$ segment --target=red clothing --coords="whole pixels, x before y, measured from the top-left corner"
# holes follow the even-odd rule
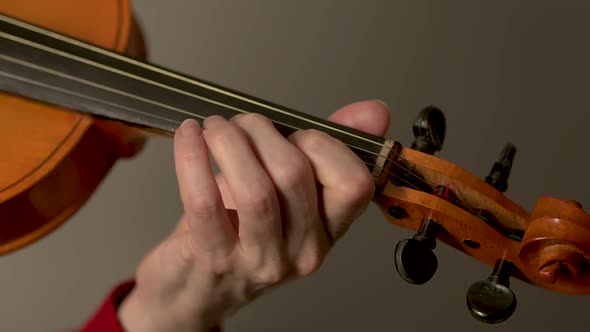
[[[136,283],[132,280],[121,283],[113,288],[110,293],[106,296],[101,305],[80,331],[81,332],[125,332],[122,327],[118,319],[117,312],[118,307],[124,298],[130,293]]]
[[[125,332],[118,319],[117,311],[118,307],[122,301],[131,291],[135,285],[135,281],[131,280],[115,286],[108,295],[107,295],[98,309],[93,315],[85,324],[79,332]],[[221,328],[217,327],[210,332],[221,332]]]

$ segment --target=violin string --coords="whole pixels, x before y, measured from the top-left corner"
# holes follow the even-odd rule
[[[154,115],[121,105],[108,102],[98,99],[82,94],[77,93],[67,90],[53,87],[37,81],[25,78],[19,77],[3,71],[0,71],[0,76],[3,76],[14,79],[18,79],[25,82],[30,84],[34,84],[46,88],[50,88],[64,93],[68,93],[76,96],[77,97],[87,99],[96,102],[104,103],[110,106],[123,108],[126,110],[136,112],[149,117],[155,117]],[[418,187],[405,179],[393,173],[387,169],[383,169],[386,173],[386,180],[392,180],[396,179],[400,180],[413,187],[417,190],[421,190]],[[167,121],[176,126],[178,126],[182,123],[181,121],[158,117],[159,120]],[[363,162],[369,166],[376,166],[378,165],[368,162]],[[374,178],[379,178],[379,176],[373,175]],[[393,178],[389,177],[390,174]]]
[[[45,30],[10,18],[2,17],[17,25],[40,33],[52,38],[61,39],[61,40],[109,57],[118,59],[125,62],[174,78],[178,79],[197,86],[229,96],[236,99],[293,117],[363,140],[382,146],[382,143],[377,142],[355,134],[332,127],[272,106],[221,89],[203,82],[197,81],[159,68],[153,65],[103,49],[63,36]],[[247,111],[228,105],[179,89],[174,88],[164,84],[135,75],[59,50],[43,45],[12,35],[0,31],[0,36],[13,41],[67,58],[124,76],[166,89],[170,90],[220,106],[227,109],[231,109],[238,112],[247,113]],[[153,104],[156,103],[169,109],[171,106],[148,100],[139,96],[132,96],[136,99],[143,99]],[[401,168],[410,174],[415,175],[412,171],[407,169],[402,165],[398,164],[388,158],[387,159]],[[177,109],[175,111],[187,114],[191,116],[198,116],[198,115],[188,111]],[[276,122],[280,124],[296,130],[300,129],[287,124]],[[373,155],[380,155],[373,152],[355,147],[356,148]],[[113,91],[114,89],[105,86],[101,86],[102,89]],[[39,66],[38,70],[50,71],[50,69]],[[53,73],[61,76],[68,75],[60,72]],[[430,183],[424,179],[420,179],[431,186],[435,185]],[[86,84],[92,84],[92,82],[86,81]],[[117,91],[121,94],[126,94],[122,91]],[[397,155],[397,152],[393,151],[392,152]],[[67,79],[73,79],[72,76]],[[28,64],[35,66],[31,63]]]
[[[39,70],[47,72],[60,77],[77,81],[82,84],[86,84],[128,97],[136,99],[162,107],[191,116],[195,116],[204,121],[204,117],[182,109],[153,101],[152,100],[131,94],[115,89],[69,75],[41,66],[40,66],[0,54],[0,59],[15,62]],[[159,119],[179,125],[179,122],[163,117],[156,116],[143,111],[118,104],[108,102],[83,94],[52,86],[38,81],[25,78],[21,76],[8,73],[1,71],[3,76],[33,84],[49,89],[56,90],[60,92],[75,95],[75,96],[103,103],[130,111],[145,116],[157,117]],[[348,147],[358,149],[369,154],[380,156],[370,151],[344,143]],[[301,129],[287,124],[279,123],[296,131]],[[391,159],[387,158],[387,160],[401,167]],[[244,110],[237,110],[242,113],[248,113]],[[405,171],[410,171],[404,168]]]
[[[69,37],[51,32],[42,28],[1,15],[0,20],[10,21],[10,23],[21,27],[44,35],[48,37],[66,42],[105,56],[117,59],[142,68],[154,72],[194,85],[220,93],[249,103],[254,104],[272,111],[276,111],[299,119],[308,122],[312,122],[316,124],[342,133],[349,136],[353,136],[357,138],[381,146],[383,144],[364,137],[320,123],[307,118],[298,116],[287,111],[244,97],[208,84],[204,82],[200,82],[192,79],[160,68],[151,64],[142,62],[132,58],[85,43]],[[391,160],[387,156],[387,159],[410,174],[415,175],[413,172]],[[462,202],[451,197],[450,198],[470,210],[472,213],[477,214],[471,207],[467,206]],[[417,189],[423,191],[411,183],[409,183],[404,179],[394,175]],[[423,182],[433,186],[428,180],[421,179]],[[392,150],[393,153],[403,159],[397,152]],[[189,92],[180,90],[179,92],[186,94]],[[377,155],[379,154],[368,151],[370,154]],[[199,115],[191,113],[191,117]],[[178,121],[167,120],[174,123]],[[164,85],[162,86],[165,88],[171,88]],[[393,174],[387,170],[388,174]],[[125,107],[121,105],[118,107]]]
[[[175,112],[204,120],[204,117],[192,112],[146,98],[129,93],[80,78],[55,70],[12,57],[0,54],[0,59],[4,60],[67,79],[108,91],[117,94],[168,109]],[[61,92],[75,95],[96,101],[101,101],[88,95],[83,95],[63,89],[54,87],[40,82],[31,80],[18,75],[3,72],[3,76],[9,77],[30,83],[34,83],[50,89],[57,90]],[[239,113],[249,113],[239,108],[220,103],[204,98],[204,102],[216,103],[218,106],[235,111]],[[122,107],[144,116],[151,115],[148,113],[140,110],[128,108],[121,105],[109,103],[111,106]],[[379,156],[379,154],[342,142],[351,148],[355,148],[367,153]],[[281,122],[273,120],[276,123],[295,130],[300,130],[300,128]],[[160,119],[168,121],[171,119],[159,117]],[[405,169],[406,171],[410,172],[409,170]]]
[[[167,121],[172,125],[176,127],[183,123],[180,121],[157,116],[149,113],[146,113],[140,110],[118,104],[112,103],[83,94],[77,93],[72,91],[51,86],[35,80],[33,80],[15,75],[0,70],[0,75],[5,77],[22,81],[26,83],[32,84],[40,86],[44,88],[52,89],[63,93],[67,93],[75,96],[81,98],[105,104],[113,107],[125,109],[125,110],[141,114],[148,117],[156,117],[160,120]],[[386,173],[413,186],[418,190],[418,187],[398,176],[386,169],[383,169]],[[378,165],[368,162],[363,162],[369,166],[376,166]],[[391,180],[388,176],[387,180]],[[364,151],[369,153],[369,151]]]
[[[128,97],[149,103],[172,110],[172,111],[192,116],[196,116],[202,119],[204,118],[195,113],[145,98],[93,82],[42,66],[8,56],[0,54],[0,59],[15,63],[64,78],[75,81]],[[207,98],[199,98],[203,101],[216,104],[224,108],[233,110],[242,113],[248,113],[247,111],[228,105],[211,100]],[[387,157],[386,159],[410,174],[415,176],[420,179],[415,173],[410,170]],[[299,130],[300,128],[276,121],[275,122],[295,130]],[[379,154],[354,146],[357,149],[370,154],[379,156]],[[144,116],[150,114],[139,110],[133,110],[137,113],[144,115]],[[420,180],[432,186],[436,185],[424,179]],[[450,198],[457,203],[464,205],[465,204],[451,197]],[[45,84],[44,88],[54,88]],[[411,184],[414,188],[419,189],[416,185]],[[84,96],[85,99],[93,98],[88,96]],[[343,143],[352,148],[353,146],[343,142]],[[392,150],[393,153],[399,156],[398,153]],[[160,119],[169,121],[169,119],[161,118]],[[67,91],[61,88],[62,92],[66,92]],[[195,95],[194,97],[200,97]]]
[[[299,116],[287,111],[219,88],[206,83],[197,81],[159,68],[153,65],[143,62],[109,51],[68,38],[64,36],[59,36],[34,27],[27,27],[50,37],[56,38],[105,56],[123,61],[141,68],[191,84],[232,98],[276,112],[322,127],[381,146],[382,143],[324,124],[305,117]],[[151,85],[191,97],[209,102],[221,103],[210,100],[202,96],[180,89],[124,71],[60,50],[9,34],[0,31],[0,37],[31,47],[82,63],[122,76],[147,83]],[[13,24],[24,26],[22,22],[15,21]],[[232,106],[226,105],[222,105],[227,108],[233,108]]]
[[[58,92],[72,95],[81,98],[95,102],[105,104],[117,108],[123,109],[127,111],[139,114],[143,116],[151,117],[162,121],[169,122],[172,126],[177,126],[177,121],[168,118],[145,112],[140,110],[115,103],[109,102],[102,99],[95,98],[84,94],[79,93],[66,89],[64,89],[50,85],[34,80],[0,70],[0,75],[5,77],[41,87],[47,89],[54,90]],[[196,115],[190,115],[203,119],[203,117]],[[0,58],[3,58],[2,54]]]
[[[156,118],[172,124],[177,128],[182,122],[142,111],[137,109],[115,103],[110,102],[99,99],[80,93],[46,84],[45,83],[9,73],[0,70],[0,76],[2,76],[45,88],[72,95],[81,98],[108,105],[113,107],[120,108],[148,117]],[[140,98],[146,102],[152,102],[151,100],[130,94],[81,79],[73,77],[69,75],[49,69],[45,69],[41,66],[30,64],[31,66],[35,66],[35,69],[49,72],[55,75],[59,75],[64,78],[74,79],[84,84],[90,83],[96,87],[108,89],[115,93],[124,93],[127,97],[134,98]],[[398,179],[408,185],[413,189],[424,192],[421,188],[402,177],[398,176],[387,169],[383,168],[381,170],[386,172],[386,179],[391,180]],[[386,160],[412,175],[418,176],[403,165],[387,157]],[[350,148],[355,148],[372,155],[380,155],[342,142]],[[183,113],[203,119],[205,118],[189,111],[179,109]],[[452,196],[448,196],[448,200],[465,206],[465,204]],[[424,179],[420,180],[432,187],[436,185]],[[4,59],[10,61],[9,57],[0,54],[0,59]],[[15,59],[21,64],[26,65],[27,62]],[[157,104],[162,107],[172,107],[159,103]],[[364,162],[370,166],[376,166],[375,164]],[[289,126],[294,129],[299,131],[299,128]],[[387,175],[394,176],[392,179]],[[468,208],[474,213],[476,212]]]
[[[135,75],[79,57],[66,52],[43,45],[12,35],[0,32],[0,36],[16,42],[64,57],[124,76],[179,93],[210,103],[215,104],[221,107],[243,113],[247,113],[247,111],[206,98],[178,89]],[[0,55],[5,60],[13,62],[56,75],[65,78],[76,81],[130,97],[146,101],[150,103],[192,116],[197,115],[191,112],[153,101],[115,89],[79,78],[41,66],[25,61],[4,55]],[[125,61],[133,61],[136,65],[146,67],[152,67],[142,62],[118,56],[116,52],[109,52],[89,46],[92,51],[101,51],[104,55],[112,57],[116,56]],[[356,138],[368,140],[364,138],[346,131],[342,131],[306,118],[298,117],[302,120],[334,130]],[[248,102],[252,103],[256,102],[231,93],[231,97],[242,99]],[[216,89],[216,92],[227,94],[227,92],[208,85],[204,85],[210,89]],[[300,129],[287,124],[276,121],[274,122],[291,128],[295,130]],[[82,47],[88,48],[88,45],[74,41],[65,40],[69,42],[74,42]],[[273,109],[294,117],[294,114],[278,109]],[[397,165],[414,176],[413,172],[407,169],[401,165]],[[373,152],[354,147],[368,153],[375,155],[380,155]],[[372,143],[382,146],[384,144],[369,140]],[[190,80],[192,84],[204,84]],[[268,107],[258,102],[259,106]],[[55,38],[55,33],[50,35]],[[180,78],[183,77],[179,75],[174,75]],[[41,33],[48,34],[41,30]],[[16,21],[17,24],[21,22]]]
[[[383,144],[328,125],[306,118],[267,104],[227,91],[213,85],[184,76],[158,67],[154,65],[101,48],[42,28],[25,22],[2,15],[0,15],[0,19],[20,27],[46,36],[51,38],[65,42],[110,58],[116,59],[141,68],[196,86],[220,93],[233,98],[239,99],[248,103],[255,105],[293,117],[295,117],[306,122],[310,122],[341,133],[345,135],[350,136],[375,144],[379,146],[383,146]],[[414,172],[405,168],[404,165],[399,165],[387,157],[388,160],[397,165],[397,166],[420,179]],[[172,87],[152,81],[147,83],[157,84],[166,89],[171,89]],[[467,206],[462,202],[453,198],[453,200],[467,208],[474,214],[473,209]],[[36,45],[31,45],[31,41],[21,39],[20,43],[24,42],[34,47]],[[435,188],[435,185],[424,179],[420,180]],[[179,89],[177,92],[187,95],[191,93]],[[75,57],[75,55],[63,52],[65,56]],[[106,66],[105,66],[106,71],[116,69]],[[48,51],[61,52],[50,47]],[[397,152],[392,150],[391,152],[403,159]],[[79,62],[87,59],[77,57]],[[139,76],[135,76],[135,79],[144,80]],[[364,151],[372,154],[379,155],[369,151]],[[199,116],[196,114],[191,114],[191,116]],[[123,75],[130,73],[122,72]],[[33,43],[42,47],[43,45]],[[101,64],[94,63],[96,66]],[[227,104],[226,107],[232,107]],[[192,97],[200,97],[195,95]]]

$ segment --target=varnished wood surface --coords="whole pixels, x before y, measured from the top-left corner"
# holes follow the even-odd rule
[[[0,106],[2,116],[2,120],[0,139],[11,143],[2,145],[1,152],[10,157],[0,159],[0,168],[2,183],[0,190],[0,253],[4,254],[21,248],[45,236],[68,220],[88,199],[111,167],[117,156],[111,146],[94,124],[94,120],[90,117],[54,109],[50,106],[10,97],[3,96]]]
[[[430,192],[396,186],[391,182],[383,182],[376,200],[385,212],[392,205],[403,207],[409,215],[402,219],[388,218],[392,224],[416,231],[424,218],[431,218],[444,227],[440,240],[488,265],[493,265],[500,258],[516,264],[515,276],[538,286],[567,294],[589,294],[588,261],[588,214],[575,204],[542,197],[533,213],[529,213],[475,176],[453,163],[405,148],[402,154],[430,184],[447,186],[455,191],[459,200],[470,208],[464,210]],[[0,101],[8,111],[1,113],[4,132],[0,138],[5,142],[16,142],[6,146],[4,151],[10,158],[0,166],[5,173],[0,180],[3,190],[0,202],[2,221],[0,254],[13,251],[47,234],[70,217],[90,196],[115,161],[122,156],[133,156],[135,149],[127,149],[130,140],[142,139],[138,132],[122,125],[105,122],[67,110],[5,95]],[[30,1],[31,10],[25,10],[25,6],[3,6],[4,13],[112,50],[138,56],[146,56],[138,26],[133,21],[127,1],[102,1],[77,3],[71,7],[90,16],[78,15],[74,21],[62,9],[70,3],[66,1],[53,8],[57,13],[41,7],[48,2]],[[354,132],[343,133],[344,128],[326,125],[325,120],[310,121],[294,111],[289,117],[283,112],[278,112],[277,124],[287,124],[285,134],[298,128],[312,128],[327,131],[351,146],[370,166],[375,166],[385,140]],[[265,114],[266,106],[279,107],[273,103],[257,109],[257,99],[248,100],[208,88],[206,92],[240,109]],[[503,227],[524,232],[522,241],[509,238],[473,214],[468,209],[481,209],[491,212]],[[155,83],[186,84],[186,79],[174,79],[168,74],[136,64],[130,67],[134,74],[142,73],[167,80]],[[176,100],[181,105],[189,100],[165,94],[161,91],[171,91],[170,86],[160,91],[151,85],[147,95],[161,94],[168,101]],[[149,86],[132,85],[138,94],[145,94]],[[107,78],[105,82],[129,82],[127,77]],[[388,161],[381,158],[394,181],[399,170],[389,170]],[[31,135],[21,129],[28,125],[35,126],[36,133]],[[212,115],[217,110],[213,107],[199,115]],[[99,23],[113,29],[91,29]],[[172,119],[172,125],[177,124],[182,117]],[[25,109],[21,114],[9,110]],[[172,131],[173,126],[158,128]],[[153,115],[163,111],[155,107]],[[26,123],[31,116],[36,120]],[[123,61],[119,65],[132,63]]]
[[[0,0],[0,13],[28,22],[32,22],[36,25],[69,36],[92,43],[98,46],[114,50],[122,53],[126,51],[133,28],[131,17],[131,3],[127,0],[105,0],[101,1],[93,0],[78,1],[74,0],[60,0],[56,1],[36,0],[24,0],[20,1],[8,0]]]
[[[96,120],[90,116],[40,102],[18,97],[5,93],[0,93],[0,172],[0,254],[12,252],[44,237],[68,220],[87,201],[118,158],[132,155],[130,137],[136,138],[137,133],[124,126]],[[0,13],[22,20],[30,21],[42,27],[104,47],[138,56],[145,54],[140,33],[132,21],[129,2],[124,0],[108,1],[69,1],[51,2],[39,0],[15,1],[1,0]]]
[[[523,231],[525,235],[521,241],[511,239],[500,233],[475,215],[445,200],[420,190],[395,186],[390,181],[375,198],[383,213],[390,223],[416,232],[425,218],[433,219],[444,228],[438,236],[438,240],[492,267],[498,259],[504,259],[514,263],[516,270],[512,275],[522,280],[550,290],[573,295],[590,295],[590,289],[590,216],[577,205],[567,201],[549,197],[540,197],[532,214],[526,211],[479,178],[456,165],[433,156],[405,148],[401,154],[415,165],[417,171],[421,173],[429,183],[445,185],[452,187],[460,200],[467,203],[472,209],[485,209],[495,215],[503,225]],[[390,216],[388,210],[392,205],[401,207],[406,210],[405,216],[400,219]],[[473,243],[478,244],[474,249]]]
[[[542,197],[538,202],[532,214],[523,242],[519,257],[523,262],[529,274],[536,274],[540,282],[550,287],[557,287],[564,283],[577,292],[584,289],[590,285],[590,216],[582,210],[581,204],[567,200],[560,200],[550,197]]]

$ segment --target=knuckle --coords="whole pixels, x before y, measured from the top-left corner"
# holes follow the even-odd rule
[[[353,203],[363,203],[370,200],[373,195],[375,187],[374,179],[371,174],[367,171],[363,170],[349,174],[349,175],[340,185],[339,191]]]
[[[321,131],[314,129],[306,129],[308,130],[303,130],[296,133],[295,138],[297,145],[301,148],[305,150],[316,150],[321,148],[330,137],[329,135]]]
[[[304,276],[311,275],[319,269],[323,263],[327,254],[331,247],[330,240],[326,233],[316,228],[308,230],[307,240],[300,251],[297,258],[296,263],[297,274],[300,276]]]
[[[177,161],[182,165],[191,165],[203,158],[201,154],[196,151],[192,150],[187,150],[189,151],[182,151],[178,156],[178,157]]]
[[[280,185],[290,187],[298,184],[305,180],[311,173],[311,167],[305,158],[298,153],[294,152],[282,160],[272,171],[274,180]]]
[[[281,260],[277,260],[277,261],[270,263],[265,264],[264,266],[258,269],[254,274],[254,278],[255,282],[259,284],[270,285],[274,285],[279,283],[285,279],[287,275],[288,270],[286,266]]]
[[[271,213],[274,211],[276,203],[275,200],[275,193],[272,186],[268,185],[269,186],[262,186],[250,188],[247,195],[244,195],[243,199],[245,205],[255,213],[261,215],[266,215]]]
[[[216,280],[232,272],[234,267],[234,263],[229,257],[221,256],[217,256],[211,255],[207,260],[203,260],[205,264],[200,264],[200,266],[205,266],[205,270],[212,280]]]
[[[192,216],[201,219],[211,219],[216,216],[219,205],[214,195],[195,195],[188,198],[185,203],[185,210]]]
[[[180,256],[187,264],[187,266],[193,266],[198,265],[200,270],[204,275],[208,275],[226,272],[230,266],[227,259],[222,259],[221,255],[210,252],[205,249],[190,236],[186,241],[183,241],[183,245],[179,251]]]
[[[324,260],[324,256],[316,251],[302,256],[297,265],[298,274],[301,276],[307,276],[312,274],[318,270],[321,266]]]

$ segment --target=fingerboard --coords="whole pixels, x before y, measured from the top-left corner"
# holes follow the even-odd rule
[[[80,41],[76,39],[49,31],[4,15],[0,15],[0,90],[77,111],[124,122],[133,125],[157,129],[171,133],[186,119],[193,118],[200,122],[209,116],[218,115],[229,118],[241,113],[258,113],[270,119],[281,134],[287,136],[298,130],[314,129],[325,132],[346,144],[373,170],[386,143],[385,139],[362,132],[304,113],[162,67]]]

